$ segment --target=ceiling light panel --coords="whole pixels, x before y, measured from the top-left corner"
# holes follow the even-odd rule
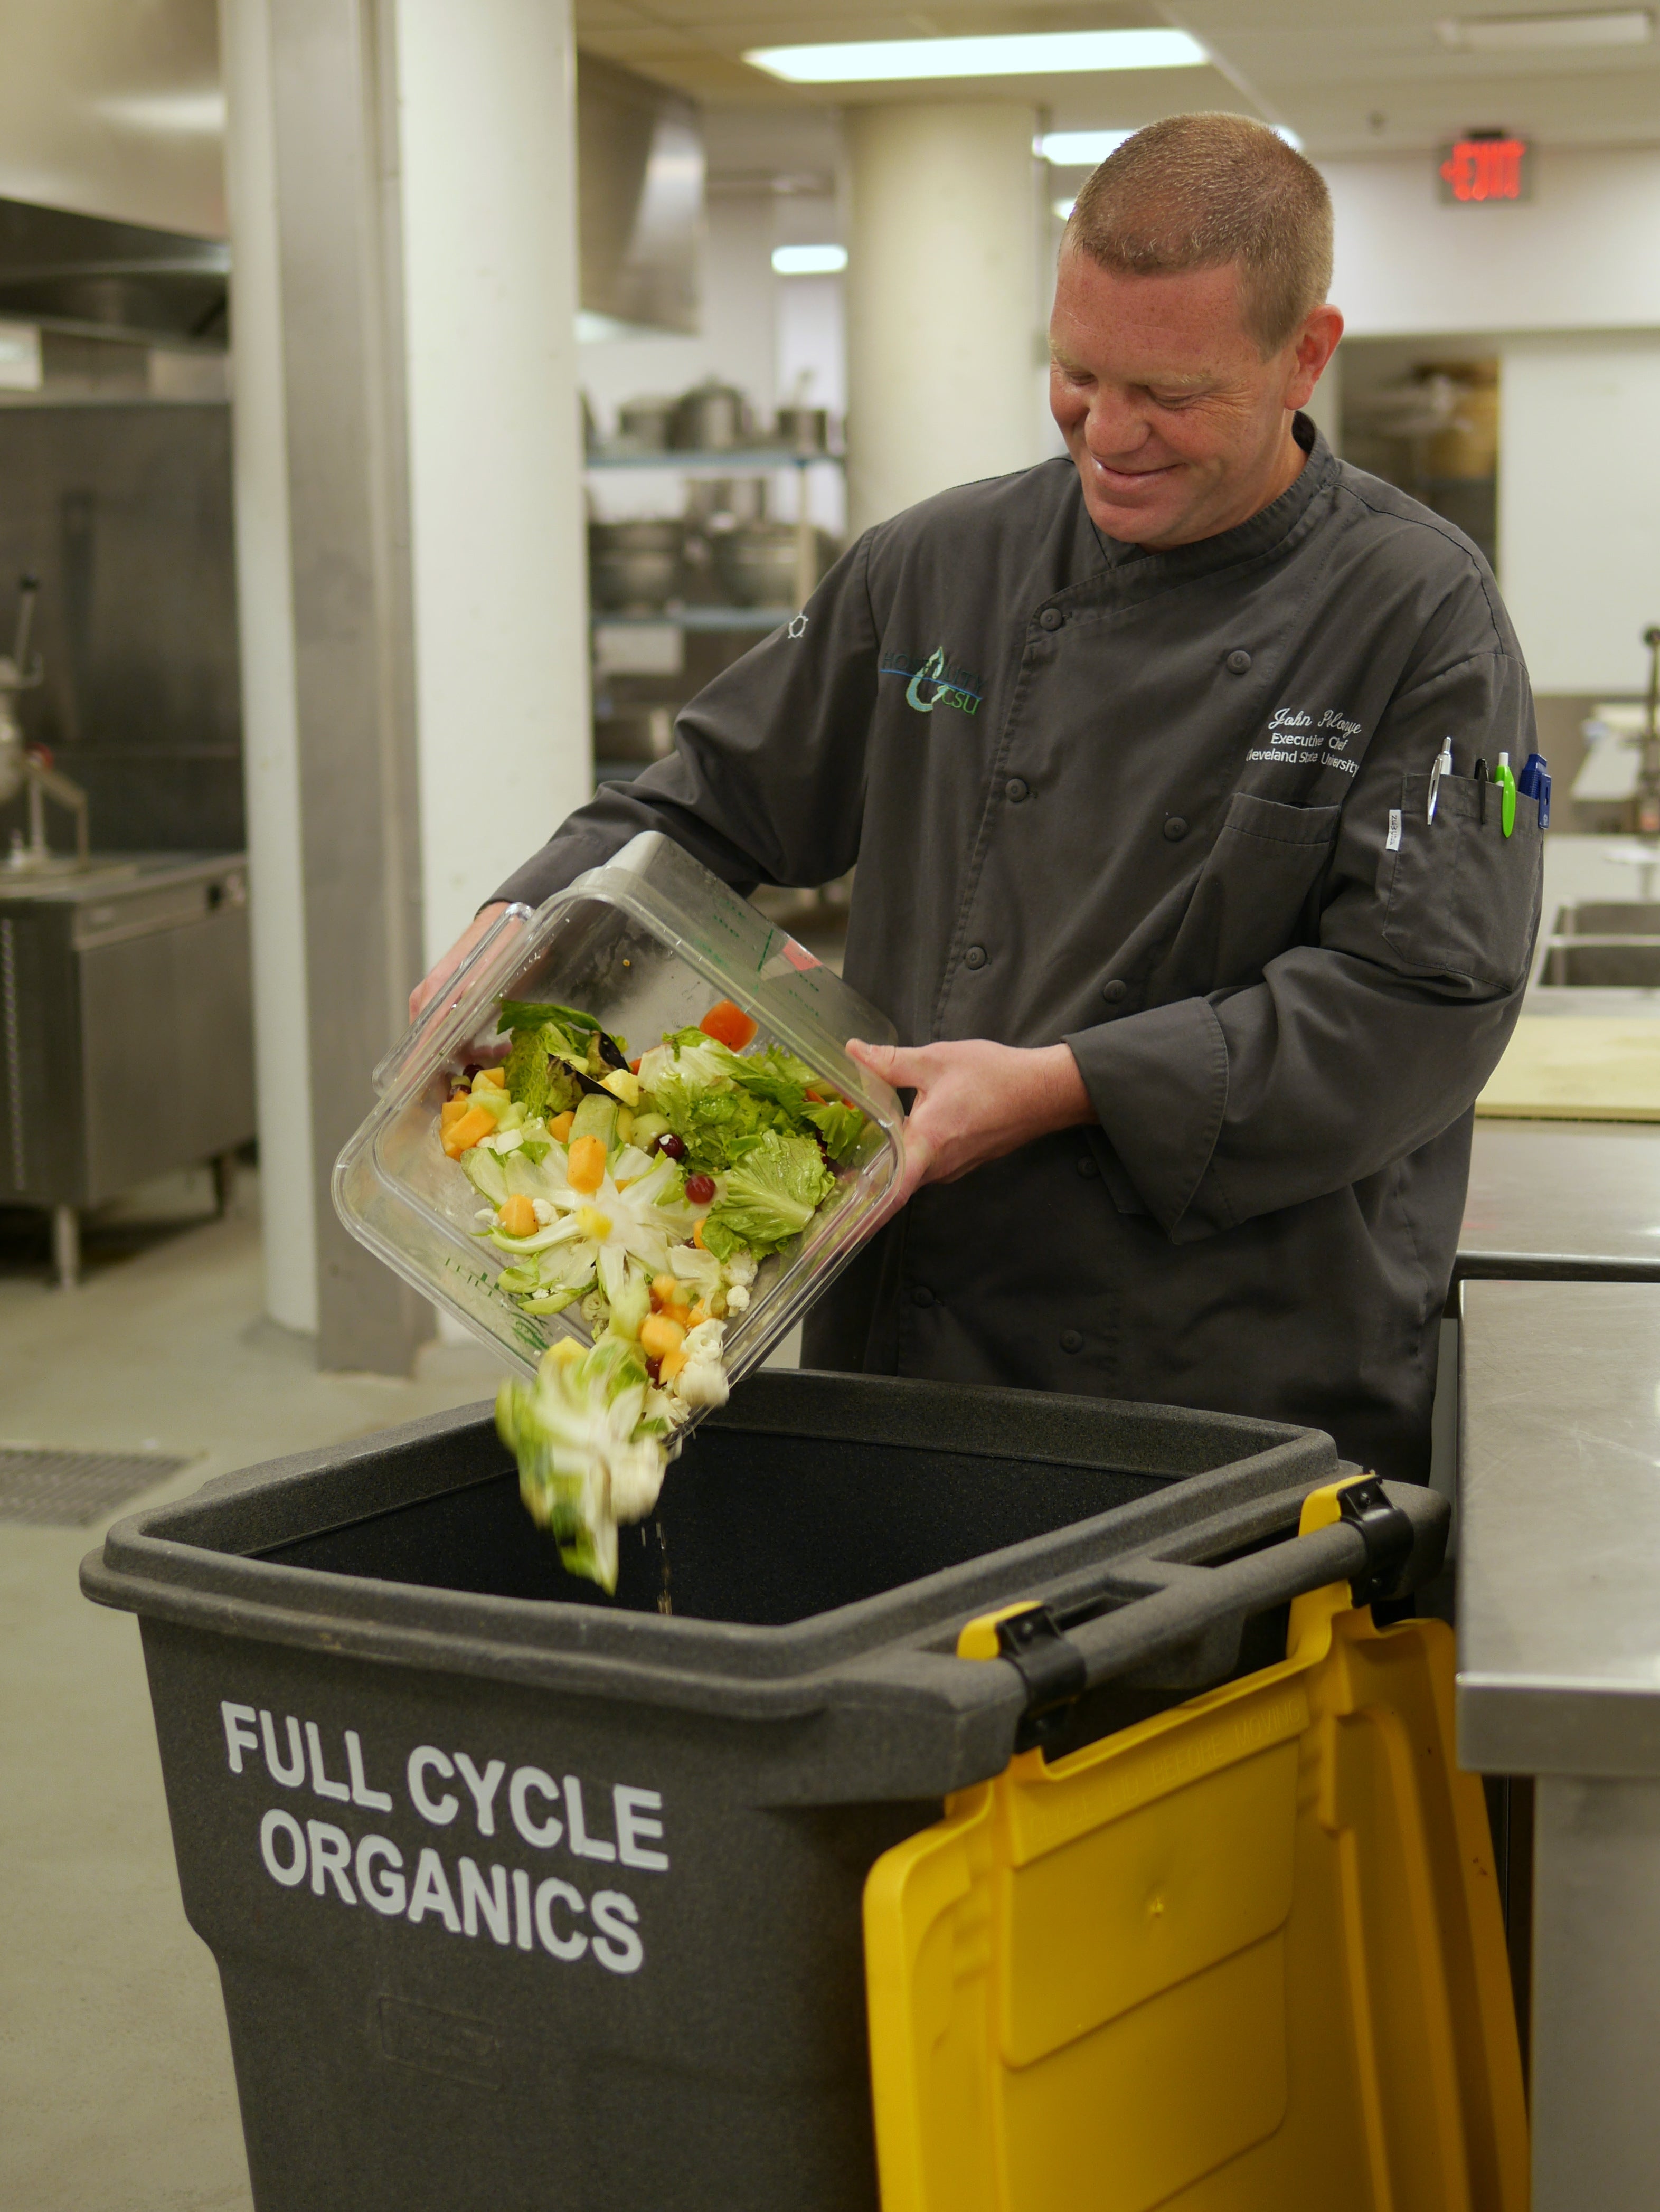
[[[1186,32],[1162,27],[854,42],[752,49],[744,55],[745,61],[787,82],[819,84],[918,81],[1116,71],[1203,65],[1209,58],[1204,47]]]
[[[226,123],[226,100],[222,90],[206,88],[201,90],[157,94],[110,97],[93,102],[94,112],[105,120],[129,129],[161,135],[192,137],[222,136]]]
[[[1128,130],[1050,131],[1037,141],[1037,152],[1051,164],[1064,167],[1095,167],[1106,159],[1134,133]]]
[[[1653,34],[1653,15],[1649,9],[1452,19],[1438,21],[1435,27],[1441,44],[1454,50],[1487,54],[1505,54],[1592,48],[1621,48],[1648,44]]]
[[[1136,133],[1132,129],[1049,131],[1034,141],[1034,151],[1053,166],[1069,167],[1093,167],[1108,158]],[[1300,152],[1303,142],[1299,135],[1287,126],[1278,125],[1271,126],[1278,137]]]
[[[781,245],[773,249],[770,261],[775,273],[786,276],[836,274],[845,269],[848,258],[845,247],[836,244]]]

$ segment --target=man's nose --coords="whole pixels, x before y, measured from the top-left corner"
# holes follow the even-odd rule
[[[1092,453],[1104,459],[1132,453],[1146,442],[1150,431],[1145,420],[1125,395],[1098,388],[1091,398],[1084,428],[1085,441]]]

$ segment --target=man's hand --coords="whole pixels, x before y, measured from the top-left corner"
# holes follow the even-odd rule
[[[972,1039],[906,1049],[848,1042],[849,1055],[896,1088],[915,1090],[915,1099],[905,1124],[906,1169],[889,1203],[895,1212],[923,1183],[954,1181],[1040,1136],[1096,1121],[1095,1110],[1069,1047],[1062,1044],[1032,1050]]]
[[[483,908],[454,944],[443,954],[409,997],[410,1020],[415,1021],[496,921],[506,909],[505,902],[496,902]]]

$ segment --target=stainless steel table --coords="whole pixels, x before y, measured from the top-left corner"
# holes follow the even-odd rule
[[[1533,2212],[1649,2212],[1660,2200],[1660,1285],[1644,1281],[1474,1281],[1462,1286],[1458,1734],[1461,1764],[1487,1773],[1536,1776],[1532,1983]]]
[[[1459,1278],[1573,1279],[1660,1281],[1660,1125],[1494,1120],[1476,1121],[1469,1183],[1456,1271]]]

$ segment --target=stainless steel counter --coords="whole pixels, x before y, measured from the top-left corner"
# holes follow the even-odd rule
[[[1660,2045],[1660,1284],[1587,1281],[1466,1281],[1462,1298],[1458,1731],[1461,1764],[1487,1772],[1535,1776],[1532,2049],[1535,2212],[1648,2212],[1660,2198],[1660,2104],[1652,2086]]]
[[[1542,1279],[1584,1278],[1660,1282],[1660,1125],[1477,1120],[1469,1183],[1456,1266],[1457,1276]]]
[[[68,1286],[78,1273],[79,1212],[151,1178],[198,1162],[214,1162],[222,1194],[233,1152],[252,1133],[255,1123],[246,858],[240,854],[152,854],[100,855],[88,870],[59,869],[36,876],[0,866],[0,1203],[50,1209],[58,1279]]]

